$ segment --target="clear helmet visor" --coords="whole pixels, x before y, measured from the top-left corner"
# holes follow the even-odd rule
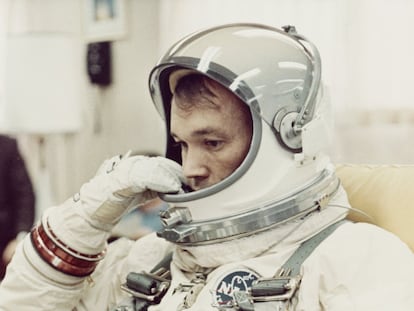
[[[279,134],[283,118],[290,113],[294,113],[295,117],[291,122],[301,121],[303,126],[312,114],[312,106],[319,88],[320,72],[320,66],[319,55],[315,55],[309,42],[294,32],[290,33],[271,27],[254,24],[231,24],[205,30],[186,37],[174,45],[161,59],[151,73],[149,83],[151,95],[158,111],[165,120],[168,131],[170,105],[174,83],[171,79],[171,74],[179,69],[189,69],[203,74],[215,80],[235,94],[246,104],[250,107],[253,123],[253,136],[250,148],[245,160],[235,172],[222,182],[209,188],[197,191],[206,194],[220,190],[243,174],[254,160],[255,154],[260,144],[262,120]],[[167,157],[169,148],[167,145]]]

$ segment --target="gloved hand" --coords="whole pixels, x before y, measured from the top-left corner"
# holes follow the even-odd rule
[[[62,276],[61,274],[79,277],[90,275],[95,269],[98,263],[104,257],[108,238],[113,227],[123,215],[154,197],[160,192],[165,193],[180,191],[183,178],[181,167],[177,163],[162,157],[129,156],[119,157],[119,156],[105,162],[98,171],[97,175],[81,187],[80,192],[60,205],[45,210],[41,220],[34,228],[31,233],[31,239],[28,243],[28,251],[33,251],[31,258],[32,265],[37,267],[43,274],[48,276],[52,274],[57,278]]]
[[[162,157],[133,156],[131,157],[126,156],[122,157],[118,156],[109,160],[105,161],[98,171],[95,177],[81,187],[80,192],[74,196],[74,200],[79,203],[76,207],[78,213],[95,228],[107,231],[111,230],[121,217],[136,207],[157,196],[157,193],[175,193],[180,191],[181,187],[181,183],[184,179],[180,165],[173,161]]]

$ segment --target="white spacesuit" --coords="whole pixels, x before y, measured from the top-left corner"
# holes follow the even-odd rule
[[[205,30],[186,37],[171,48],[152,71],[150,78],[151,95],[166,123],[169,136],[171,98],[181,78],[197,73],[216,81],[239,98],[249,107],[253,131],[248,154],[234,172],[216,184],[194,191],[186,192],[181,188],[185,180],[172,143],[167,145],[167,156],[175,160],[158,157],[117,157],[104,163],[94,178],[80,188],[80,192],[59,206],[48,209],[40,222],[19,246],[0,289],[0,310],[76,310],[80,311],[115,310],[218,310],[414,310],[414,255],[396,236],[372,225],[347,222],[339,225],[312,247],[303,260],[293,256],[321,233],[346,217],[349,203],[326,153],[330,138],[330,116],[321,85],[321,65],[317,49],[290,26],[281,30],[256,24],[232,24]],[[160,216],[166,228],[136,241],[121,239],[107,246],[106,241],[112,228],[125,213],[157,194],[172,206]],[[281,270],[291,257],[299,262],[297,275]],[[161,273],[145,274],[171,253],[172,261],[167,260]]]

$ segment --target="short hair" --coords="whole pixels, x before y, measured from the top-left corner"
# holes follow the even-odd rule
[[[216,92],[213,91],[219,88],[230,94],[233,102],[240,107],[240,112],[242,113],[245,124],[252,130],[252,117],[249,106],[242,101],[239,97],[216,81],[204,75],[196,73],[192,73],[182,77],[177,83],[173,96],[181,100],[173,102],[180,109],[188,111],[196,107],[204,106],[208,106],[213,108],[217,108],[217,104],[210,99],[217,98]]]
[[[200,97],[206,99],[209,103],[213,104],[209,99],[217,96],[210,90],[214,85],[208,83],[210,79],[201,74],[193,73],[183,77],[178,81],[174,91],[174,96],[177,98],[184,99],[180,103],[179,107],[183,109],[189,109],[201,102],[199,101]]]

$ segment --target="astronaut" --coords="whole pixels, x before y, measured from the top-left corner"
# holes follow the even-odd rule
[[[165,121],[168,140],[165,157],[121,156],[106,161],[91,180],[81,187],[80,191],[61,205],[47,209],[40,222],[19,246],[0,288],[0,310],[260,310],[414,310],[414,257],[409,248],[393,235],[373,225],[344,221],[350,206],[327,154],[331,139],[329,102],[325,98],[321,81],[321,60],[316,47],[291,26],[279,29],[263,25],[242,23],[219,26],[189,35],[171,47],[150,74],[149,86],[154,103]],[[123,215],[157,195],[171,206],[160,216],[165,227],[136,241],[121,239],[107,246],[106,241],[113,227]]]

